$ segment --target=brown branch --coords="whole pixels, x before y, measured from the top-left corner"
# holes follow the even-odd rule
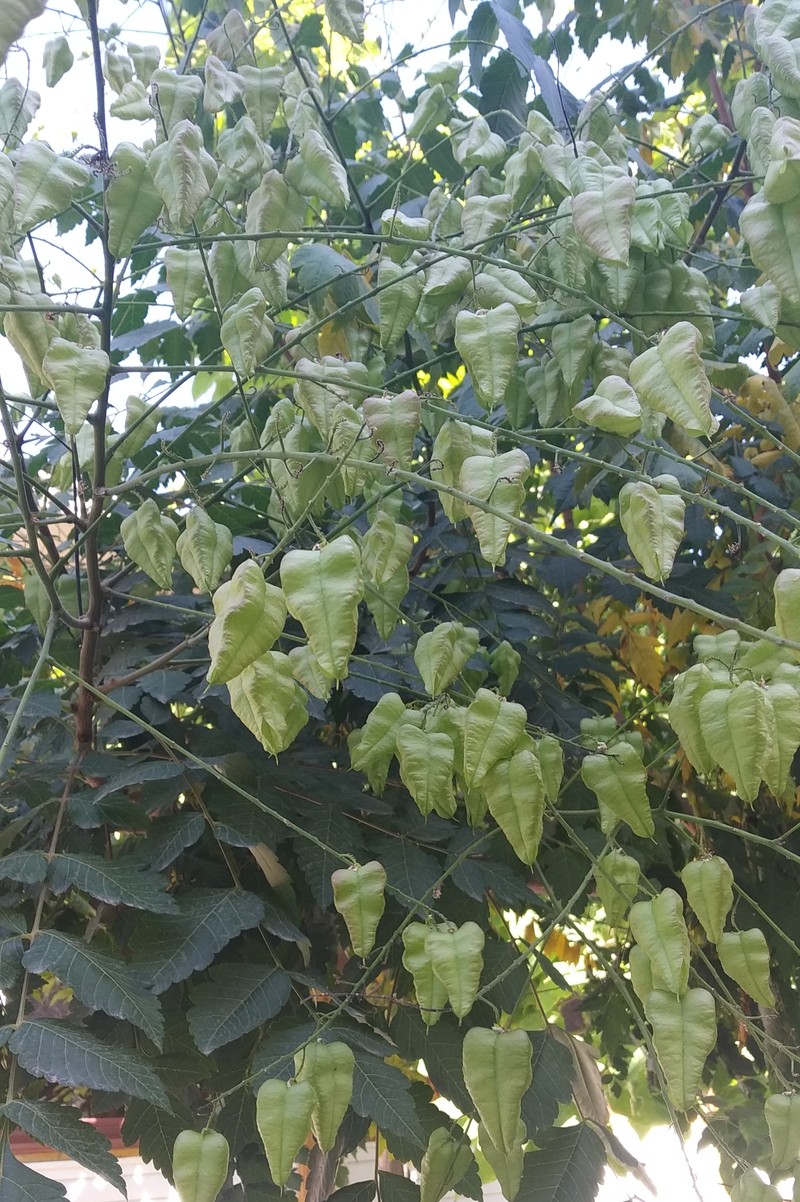
[[[727,196],[731,186],[737,176],[745,155],[746,143],[741,141],[736,151],[726,178],[722,185],[717,191],[701,227],[684,255],[684,262],[689,263],[703,244]]]

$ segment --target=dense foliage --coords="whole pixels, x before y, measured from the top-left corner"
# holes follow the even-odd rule
[[[179,1184],[183,1202],[276,1198],[286,1182],[310,1202],[437,1202],[449,1188],[479,1201],[483,1179],[528,1202],[587,1202],[606,1166],[644,1174],[609,1129],[609,1107],[641,1125],[703,1119],[734,1199],[776,1199],[800,1157],[800,1102],[793,1092],[800,1042],[797,796],[793,767],[800,741],[800,408],[800,3],[581,2],[563,24],[534,38],[552,6],[450,0],[454,39],[439,61],[409,45],[395,63],[365,37],[362,0],[183,0],[172,15],[166,48],[135,45],[89,0],[43,52],[48,86],[68,91],[72,64],[88,50],[96,71],[96,147],[50,147],[17,42],[41,0],[6,0],[0,6],[0,290],[5,356],[19,355],[29,392],[1,389],[0,560],[0,991],[0,1197],[45,1202],[64,1194],[13,1157],[9,1137],[17,1127],[124,1187],[105,1139],[80,1116],[124,1114],[123,1138]],[[642,57],[579,103],[550,67],[603,37],[631,38]],[[346,1187],[340,1162],[368,1137],[377,1139],[376,1182]],[[99,276],[60,278],[51,249],[82,244]],[[129,138],[109,143],[110,118],[128,121]],[[421,1170],[421,1182],[385,1170],[393,1160]]]

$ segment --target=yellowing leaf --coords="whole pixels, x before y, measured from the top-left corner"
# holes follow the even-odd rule
[[[481,455],[492,457],[494,453],[494,436],[493,432],[456,419],[449,419],[444,422],[436,437],[432,451],[430,465],[431,479],[439,480],[451,487],[460,487],[461,469],[466,459],[472,456]],[[440,498],[442,506],[450,521],[455,523],[467,516],[466,504],[442,491]]]
[[[315,130],[307,130],[300,141],[299,154],[288,162],[285,175],[287,182],[303,196],[316,198],[328,204],[345,208],[349,201],[349,185],[345,168],[319,132]]]
[[[456,679],[468,661],[478,649],[480,638],[478,631],[471,627],[465,627],[459,622],[438,623],[434,629],[421,635],[414,650],[414,659],[428,693],[434,698],[445,691]]]
[[[424,816],[434,811],[443,817],[451,817],[455,814],[456,804],[453,788],[453,777],[455,749],[452,741],[447,734],[430,732],[406,723],[399,727],[395,742],[395,753],[399,762],[401,779]]]
[[[106,203],[109,220],[109,248],[116,258],[123,258],[129,255],[142,233],[157,221],[162,208],[162,199],[153,182],[146,157],[142,150],[130,143],[123,142],[118,145],[112,155],[113,173],[106,192]]]
[[[493,766],[501,760],[508,758],[514,753],[524,734],[527,715],[523,706],[504,700],[489,690],[480,688],[467,709],[464,718],[464,780],[469,789],[479,785]]]
[[[206,291],[208,286],[204,261],[201,252],[196,248],[184,248],[171,246],[166,248],[164,256],[167,286],[172,293],[175,310],[178,317],[183,320],[189,316],[196,302]]]
[[[623,175],[608,179],[604,172],[600,178],[600,187],[582,192],[572,197],[572,218],[576,230],[593,252],[601,259],[611,264],[622,266],[628,265],[631,239],[631,218],[635,197],[635,183],[629,176]]]
[[[573,413],[586,423],[606,432],[627,436],[636,432],[641,424],[641,407],[634,390],[621,376],[609,375],[598,384],[595,393],[573,406]]]
[[[421,403],[418,394],[413,390],[406,390],[400,393],[381,397],[371,396],[364,399],[362,409],[364,420],[381,456],[387,463],[404,468],[410,468],[415,438],[420,425]]]

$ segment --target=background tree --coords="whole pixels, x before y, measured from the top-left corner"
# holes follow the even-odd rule
[[[123,1136],[194,1198],[191,1174],[246,1200],[276,1197],[287,1180],[310,1200],[436,1202],[450,1187],[473,1199],[494,1175],[510,1200],[592,1199],[607,1160],[641,1172],[609,1130],[609,1106],[643,1124],[703,1117],[734,1197],[770,1199],[796,1170],[800,1129],[794,1086],[798,1041],[797,798],[791,769],[800,741],[800,604],[797,565],[800,146],[797,4],[581,4],[560,27],[533,37],[534,13],[500,0],[451,7],[452,53],[414,78],[415,47],[388,64],[365,38],[360,0],[286,4],[186,0],[169,18],[169,52],[130,43],[93,0],[78,0],[86,30],[47,42],[47,84],[58,87],[88,38],[95,69],[97,146],[61,153],[30,133],[39,101],[13,53],[0,92],[0,295],[5,337],[26,370],[27,394],[0,390],[2,578],[0,1029],[0,1194],[45,1202],[63,1193],[13,1158],[8,1137],[18,1127],[123,1186],[105,1141],[79,1115],[124,1113]],[[607,34],[641,45],[643,56],[579,104],[549,66]],[[398,1160],[422,1170],[421,1187],[392,1173],[337,1192],[339,1162],[371,1134]],[[78,230],[103,267],[91,291],[57,278],[47,246]],[[38,0],[11,0],[0,12],[0,55],[42,10]],[[109,144],[108,117],[130,120],[130,140]]]

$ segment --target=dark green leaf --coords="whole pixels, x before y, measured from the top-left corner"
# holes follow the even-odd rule
[[[22,971],[22,954],[24,945],[22,940],[17,937],[0,937],[0,989],[9,990],[14,986]]]
[[[162,871],[171,865],[181,852],[198,841],[202,835],[205,828],[205,820],[201,814],[193,813],[180,813],[160,818],[153,822],[148,832],[148,836],[141,849],[141,857],[155,873]]]
[[[386,871],[389,886],[398,891],[397,901],[406,909],[415,908],[414,901],[427,895],[441,875],[441,869],[438,861],[430,854],[421,850],[408,840],[400,838],[382,838],[375,840],[374,849],[375,858],[379,859]]]
[[[530,978],[530,971],[525,957],[521,957],[515,945],[488,938],[484,948],[484,966],[481,978],[481,988],[487,990],[484,996],[493,1005],[509,1014],[513,1013],[522,995],[528,987]]]
[[[558,1115],[559,1106],[570,1101],[572,1094],[571,1086],[573,1067],[569,1049],[544,1032],[531,1032],[530,1036],[533,1047],[533,1081],[522,1100],[522,1117],[527,1129],[529,1138],[534,1139],[537,1133],[552,1126]]]
[[[127,1104],[122,1130],[123,1143],[127,1146],[138,1145],[140,1156],[146,1163],[150,1163],[172,1183],[172,1157],[174,1142],[181,1131],[194,1126],[194,1117],[186,1108],[173,1106],[174,1114],[148,1103],[134,1099]]]
[[[400,1070],[375,1057],[357,1054],[352,1105],[356,1113],[375,1122],[380,1129],[397,1133],[420,1147],[423,1143],[422,1133],[418,1117],[408,1092],[410,1083]]]
[[[350,1184],[339,1189],[329,1196],[328,1202],[373,1202],[377,1188],[374,1179]]]
[[[167,918],[156,915],[143,916],[138,922],[132,942],[135,966],[150,980],[154,992],[161,993],[171,984],[183,980],[193,972],[207,967],[219,951],[244,930],[258,925],[263,913],[262,903],[254,894],[237,890],[196,889],[177,900],[178,913]]]
[[[51,972],[72,989],[79,1000],[92,1010],[102,1010],[113,1016],[127,1020],[137,1026],[160,1048],[163,1039],[164,1021],[157,998],[145,989],[142,975],[129,967],[119,958],[74,936],[54,931],[41,931],[32,942],[23,959],[25,969],[35,973]]]
[[[473,1104],[464,1082],[462,1067],[463,1033],[449,1016],[443,1016],[435,1026],[429,1031],[418,1012],[409,1007],[400,1006],[397,1011],[391,1025],[391,1033],[403,1057],[412,1062],[423,1058],[431,1080],[437,1091],[450,1100],[463,1114],[473,1114]]]
[[[0,931],[10,932],[17,934],[25,934],[28,928],[28,924],[23,914],[18,911],[5,908],[0,908]]]
[[[162,1084],[153,1070],[142,1057],[128,1049],[103,1043],[88,1032],[65,1021],[34,1019],[25,1022],[16,1029],[9,1040],[9,1047],[24,1068],[33,1075],[61,1085],[82,1086],[109,1092],[120,1091],[160,1106],[167,1106],[168,1102]]]
[[[122,905],[164,914],[173,912],[176,907],[174,898],[164,891],[165,880],[156,874],[144,871],[122,861],[108,861],[99,856],[59,854],[52,860],[49,871],[49,881],[55,893],[60,894],[72,887],[79,888],[98,900],[114,905]]]
[[[213,966],[209,972],[211,981],[196,985],[191,990],[192,1005],[187,1014],[188,1024],[198,1048],[207,1054],[247,1033],[278,1013],[287,1002],[291,989],[290,978],[280,970],[256,964],[222,963]]]
[[[42,882],[45,878],[47,870],[47,863],[44,853],[39,851],[23,852],[12,852],[0,859],[0,876],[5,879],[27,884],[37,884]]]
[[[3,1202],[62,1202],[66,1197],[65,1187],[33,1171],[14,1157],[7,1138],[0,1138],[0,1194]]]
[[[47,1148],[59,1152],[77,1162],[92,1173],[100,1176],[126,1197],[127,1192],[123,1175],[118,1160],[112,1154],[110,1141],[98,1130],[89,1123],[82,1120],[77,1109],[69,1105],[37,1101],[15,1100],[0,1108],[1,1114]]]
[[[601,1140],[589,1127],[579,1124],[554,1131],[541,1149],[528,1153],[519,1195],[526,1202],[593,1202],[597,1195],[605,1166],[605,1154]]]
[[[384,1171],[379,1171],[379,1186],[381,1202],[419,1202],[420,1196],[420,1187],[408,1178]]]

